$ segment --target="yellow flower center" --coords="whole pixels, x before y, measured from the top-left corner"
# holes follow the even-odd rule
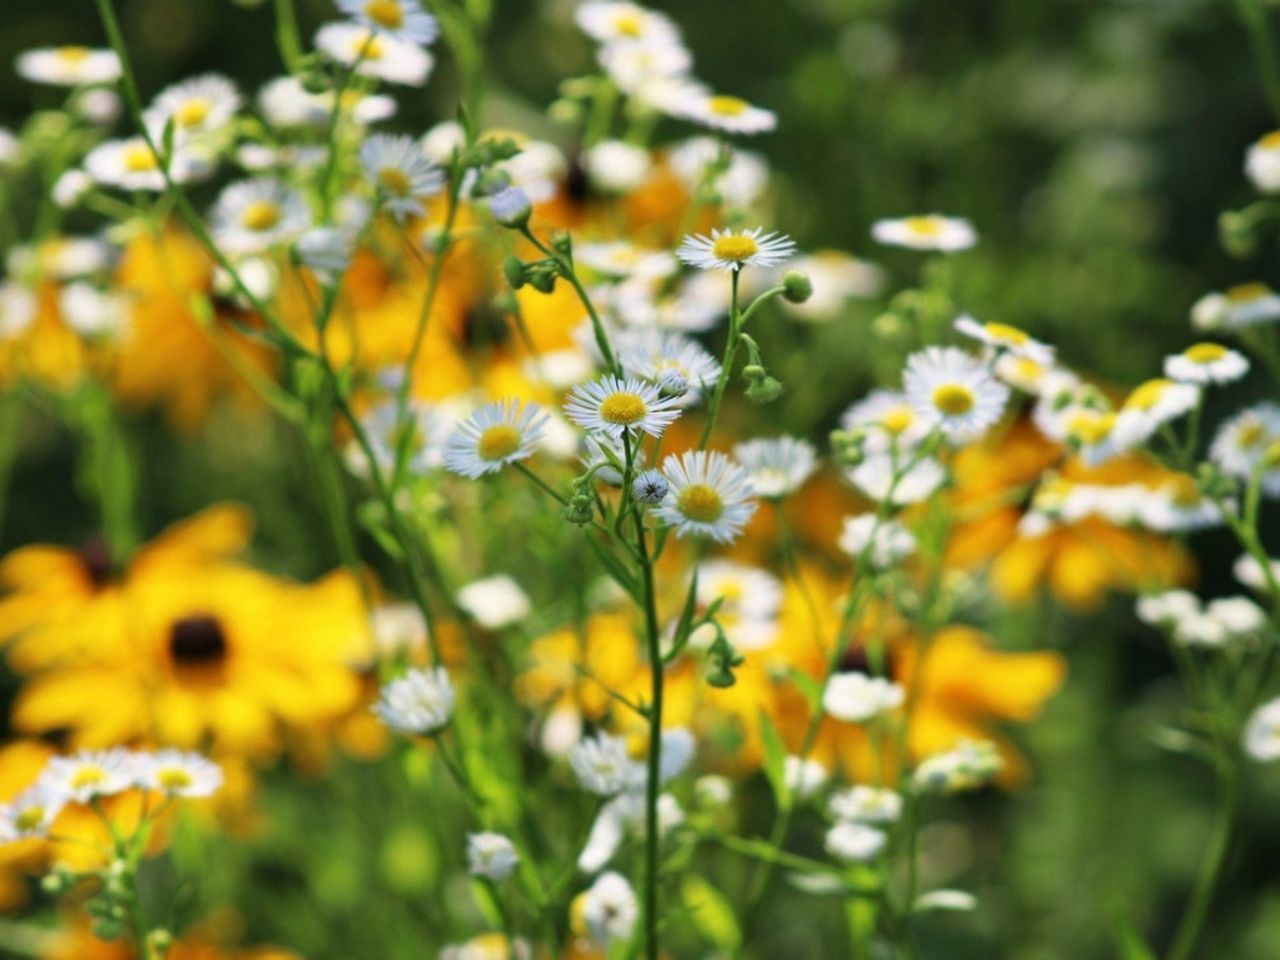
[[[932,397],[933,404],[944,414],[950,416],[961,416],[971,411],[976,403],[976,398],[972,390],[963,384],[955,383],[939,385],[934,391]]]
[[[749,108],[748,102],[736,97],[724,95],[716,95],[708,98],[707,105],[710,112],[718,116],[733,117],[742,116]]]
[[[65,46],[58,49],[57,56],[65,63],[71,65],[82,63],[89,57],[91,51],[87,48],[82,46]]]
[[[648,408],[643,398],[633,393],[617,392],[606,397],[600,405],[599,412],[601,417],[606,421],[614,424],[631,425],[643,419],[648,414]]]
[[[677,499],[677,505],[681,513],[692,521],[703,523],[714,523],[722,515],[724,508],[723,500],[717,490],[707,484],[693,484],[682,490]]]
[[[1183,354],[1186,358],[1197,364],[1210,364],[1222,359],[1227,353],[1227,349],[1219,344],[1211,343],[1198,343],[1188,348]]]
[[[1268,296],[1271,291],[1265,284],[1258,282],[1251,282],[1233,286],[1225,292],[1226,300],[1236,304],[1250,302]]]
[[[1126,408],[1149,411],[1157,405],[1167,389],[1172,385],[1170,380],[1163,379],[1152,379],[1138,386],[1127,399],[1125,404]]]
[[[478,440],[477,445],[477,451],[481,459],[488,461],[500,460],[514,453],[519,448],[522,439],[520,431],[508,424],[496,424],[484,430]]]
[[[886,412],[881,419],[881,425],[886,431],[895,435],[900,435],[910,428],[916,418],[910,407],[900,406]]]
[[[382,59],[384,51],[381,41],[371,33],[364,33],[356,37],[352,45],[352,56],[368,61],[377,61]]]
[[[754,238],[744,235],[727,234],[717,238],[714,242],[711,255],[721,260],[740,263],[755,255],[759,249],[758,245]]]
[[[248,205],[241,216],[242,224],[246,229],[256,232],[266,232],[279,224],[281,215],[279,206],[271,201],[257,201]]]
[[[176,791],[191,787],[193,783],[192,776],[186,769],[175,767],[161,769],[156,775],[156,782],[164,789],[168,791]]]
[[[1103,413],[1083,412],[1072,417],[1068,425],[1068,433],[1082,443],[1088,445],[1095,445],[1104,441],[1110,434],[1115,424],[1116,416],[1112,413]]]
[[[213,108],[212,102],[205,98],[194,98],[184,103],[175,113],[174,118],[176,124],[181,127],[187,128],[199,126],[208,118]]]
[[[1200,492],[1193,478],[1186,476],[1178,476],[1171,480],[1168,485],[1171,489],[1171,499],[1174,505],[1183,508],[1189,508],[1198,505],[1202,499]]]
[[[1028,334],[1016,327],[999,323],[987,323],[984,328],[990,336],[998,340],[1018,346],[1024,346],[1030,339]]]
[[[387,193],[401,197],[407,196],[410,192],[411,186],[410,180],[406,173],[397,167],[389,166],[378,171],[377,178],[379,184]]]
[[[127,172],[136,173],[152,172],[158,169],[155,156],[149,147],[141,143],[128,146],[125,150],[123,156],[123,163]]]
[[[631,11],[625,11],[618,14],[614,20],[614,29],[620,35],[634,39],[643,36],[643,20],[637,12]]]
[[[1266,149],[1271,150],[1280,149],[1280,129],[1267,134],[1258,141],[1258,145]]]
[[[1266,431],[1262,423],[1256,420],[1245,424],[1239,430],[1237,434],[1237,446],[1243,449],[1250,449],[1259,445],[1266,435]]]
[[[387,29],[396,30],[402,27],[404,22],[404,12],[398,0],[369,0],[364,9],[365,15],[374,22]]]
[[[15,818],[14,823],[17,829],[21,833],[37,830],[42,824],[45,818],[46,812],[44,808],[39,806],[33,806],[23,809]]]
[[[941,231],[941,226],[937,218],[926,216],[916,216],[907,218],[903,221],[904,225],[909,232],[918,236],[931,238],[939,235]]]
[[[71,786],[76,789],[80,789],[92,787],[102,783],[106,776],[106,772],[99,766],[89,765],[79,769],[72,779]]]

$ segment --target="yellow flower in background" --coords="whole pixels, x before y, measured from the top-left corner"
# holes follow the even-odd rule
[[[48,945],[40,954],[41,960],[135,960],[135,952],[126,941],[105,942],[95,937],[87,920],[75,919],[49,940]],[[222,937],[208,936],[201,930],[176,939],[165,954],[166,960],[303,960],[298,954],[288,950],[272,947],[235,948],[218,945]],[[208,925],[213,933],[225,932],[215,928],[227,926],[227,918],[221,918],[217,926],[211,921]]]

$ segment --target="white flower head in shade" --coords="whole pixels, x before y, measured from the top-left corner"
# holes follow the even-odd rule
[[[604,733],[598,733],[593,737],[583,739],[571,752],[569,758],[570,764],[580,785],[588,791],[600,796],[613,796],[628,788],[634,778],[634,767],[624,739]]]
[[[449,723],[455,706],[455,693],[447,671],[442,667],[412,669],[383,686],[378,700],[373,709],[385,725],[392,729],[405,734],[430,734],[439,731]]]
[[[579,5],[575,11],[575,20],[580,29],[590,37],[604,44],[613,45],[664,43],[679,40],[679,29],[673,21],[665,15],[631,2],[615,2],[611,0],[588,0]]]
[[[1280,320],[1280,295],[1262,282],[1249,282],[1234,286],[1224,291],[1210,293],[1201,298],[1191,307],[1191,324],[1197,329],[1211,331],[1223,329],[1234,330]]]
[[[628,377],[638,378],[658,386],[661,393],[681,400],[680,406],[686,407],[698,402],[716,383],[721,373],[720,363],[698,342],[677,332],[650,327],[623,331],[613,338],[618,361]]]
[[[505,835],[493,832],[468,833],[467,843],[468,873],[494,881],[502,881],[511,876],[519,862],[518,854],[512,841]]]
[[[820,250],[796,260],[792,265],[794,269],[808,276],[812,282],[813,294],[808,300],[798,304],[783,299],[782,304],[788,312],[809,321],[827,321],[838,315],[848,300],[872,298],[880,295],[886,284],[885,273],[881,267],[838,250]]]
[[[1262,762],[1272,762],[1280,759],[1280,697],[1266,702],[1256,709],[1247,724],[1244,736],[1244,745],[1246,753],[1255,760]]]
[[[837,859],[849,863],[862,863],[875,859],[883,850],[887,841],[886,835],[880,830],[859,822],[846,821],[838,823],[829,829],[825,837],[824,846],[828,853]]]
[[[25,286],[14,281],[0,281],[0,341],[16,337],[26,331],[38,313],[39,305],[35,294]]]
[[[980,342],[993,349],[1030,359],[1042,365],[1050,365],[1054,362],[1055,352],[1053,347],[1036,340],[1019,328],[1011,325],[999,323],[982,323],[967,314],[956,318],[955,327],[957,331]]]
[[[987,366],[963,351],[955,348],[930,347],[909,356],[903,378],[907,398],[919,416],[927,422],[940,428],[947,437],[957,442],[974,440],[983,434],[1002,417],[1010,394],[1009,388],[992,376]]]
[[[779,499],[799,490],[816,471],[816,451],[809,442],[786,435],[773,438],[760,438],[734,446],[734,456],[748,473],[754,494],[768,499]]]
[[[532,608],[529,598],[514,579],[506,575],[498,575],[470,582],[458,591],[457,598],[459,605],[481,625],[487,629],[494,630],[509,626],[529,616]]]
[[[582,160],[590,183],[598,190],[608,193],[625,193],[636,189],[647,179],[652,168],[652,161],[648,149],[617,140],[605,140],[587,150]]]
[[[727,806],[733,800],[734,792],[733,782],[726,776],[715,774],[708,774],[700,777],[694,782],[694,795],[699,806],[710,809]]]
[[[692,56],[677,36],[664,39],[654,39],[644,42],[608,43],[597,49],[597,59],[601,67],[619,89],[647,104],[655,88],[660,90],[670,84],[684,82],[693,62]]]
[[[605,276],[616,278],[640,278],[648,280],[661,280],[674,274],[679,267],[675,258],[668,250],[655,250],[638,247],[624,240],[575,245],[574,252],[575,263],[579,263]]]
[[[1138,618],[1149,625],[1169,630],[1180,621],[1198,615],[1201,609],[1199,598],[1189,591],[1178,589],[1143,595],[1136,603],[1136,611]]]
[[[946,472],[939,462],[932,458],[915,459],[904,468],[890,455],[881,453],[869,456],[860,464],[846,472],[851,483],[868,498],[876,502],[889,502],[900,506],[919,502],[931,496],[946,480]]]
[[[695,194],[708,189],[728,206],[741,208],[749,206],[762,194],[768,182],[769,170],[767,162],[758,154],[731,147],[714,137],[696,136],[680,142],[672,147],[667,157],[668,164],[689,192]]]
[[[92,88],[80,91],[72,102],[72,108],[77,115],[89,123],[104,127],[112,126],[123,112],[123,102],[120,96],[115,90],[107,88]]]
[[[663,462],[662,471],[670,486],[667,495],[657,512],[661,520],[675,529],[678,536],[706,537],[720,543],[728,543],[735,539],[756,511],[757,505],[751,498],[753,491],[747,472],[722,452],[691,451],[678,455],[668,456]]]
[[[79,281],[64,285],[58,296],[58,312],[65,324],[85,338],[109,337],[120,334],[126,327],[128,315],[127,300],[117,294],[99,289],[91,283]]]
[[[844,722],[864,723],[900,707],[905,699],[905,689],[885,678],[873,677],[861,672],[845,672],[833,675],[827,685],[822,701],[824,710],[833,717]]]
[[[121,748],[101,751],[82,751],[72,756],[52,758],[40,776],[40,782],[52,791],[65,797],[67,801],[86,804],[95,799],[122,793],[134,786],[139,774],[139,757],[132,752]]]
[[[449,420],[439,406],[411,400],[405,410],[404,422],[401,422],[399,406],[393,398],[381,402],[361,417],[378,468],[384,471],[394,470],[399,457],[404,456],[404,468],[416,476],[439,467],[444,463],[446,439],[450,426]],[[358,460],[364,451],[358,451],[353,468],[362,475],[369,475],[369,465]]]
[[[549,420],[537,404],[523,404],[513,399],[486,404],[456,426],[444,447],[443,462],[450,471],[474,479],[498,471],[505,465],[526,459],[533,455]]]
[[[1186,474],[1176,474],[1153,489],[1137,485],[1134,520],[1151,529],[1163,532],[1200,530],[1223,525],[1226,521],[1217,503],[1201,491],[1194,478]]]
[[[1257,190],[1267,194],[1280,192],[1280,131],[1274,131],[1265,135],[1251,145],[1246,152],[1244,168],[1247,177]]]
[[[873,224],[872,237],[879,242],[888,245],[905,247],[917,250],[950,253],[969,249],[977,243],[977,234],[968,220],[935,214],[930,214],[896,219],[881,220]]]
[[[84,161],[85,171],[98,184],[131,192],[162,192],[167,188],[164,175],[153,151],[142,137],[133,137],[122,140],[113,140],[102,143],[89,152]],[[176,147],[169,161],[169,175],[176,184],[188,183],[205,177],[209,171],[208,165],[185,150]]]
[[[841,427],[848,431],[861,431],[864,435],[864,451],[874,454],[884,453],[894,448],[904,451],[917,446],[930,432],[929,420],[918,415],[904,393],[879,388],[846,410],[840,419]]]
[[[159,143],[163,139],[166,129],[172,125],[174,142],[182,144],[190,142],[206,142],[227,130],[243,102],[236,85],[227,77],[217,74],[208,74],[179,82],[161,91],[144,114],[144,120],[151,135]]]
[[[1032,396],[1039,396],[1046,390],[1061,385],[1060,377],[1073,375],[1052,365],[1039,362],[1027,356],[1003,351],[995,359],[992,365],[992,370],[995,376],[1008,385]]]
[[[710,236],[700,235],[687,236],[676,252],[677,257],[684,263],[699,269],[737,271],[745,267],[776,267],[786,262],[794,254],[795,244],[787,235],[774,232],[765,233],[763,226],[750,229],[712,229]]]
[[[190,798],[203,798],[213,795],[223,784],[223,771],[218,764],[196,753],[174,750],[164,750],[157,753],[141,755],[138,759],[138,785],[173,797]]]
[[[1271,448],[1280,438],[1280,404],[1265,402],[1247,408],[1224,422],[1219,428],[1210,444],[1209,458],[1219,469],[1230,476],[1248,480]],[[1267,485],[1267,474],[1275,471],[1266,471],[1263,476],[1264,490]]]
[[[902,809],[902,797],[894,790],[863,785],[856,785],[832,794],[828,801],[828,809],[835,818],[845,821],[875,824],[888,824],[896,822],[900,817]]]
[[[711,129],[731,134],[752,135],[773,131],[777,125],[777,115],[771,111],[754,105],[739,97],[708,92],[695,85],[686,85],[685,90],[668,105],[668,111],[675,116]]]
[[[620,438],[625,432],[633,436],[643,433],[659,437],[680,415],[678,398],[662,397],[657,386],[632,377],[622,379],[610,374],[574,389],[565,405],[567,417],[586,430]]]
[[[604,946],[627,940],[632,936],[639,916],[639,906],[634,891],[626,879],[618,873],[610,871],[601,875],[581,897],[581,916],[593,941]]]
[[[222,191],[212,211],[213,232],[224,252],[240,255],[261,253],[280,245],[292,243],[310,226],[310,212],[302,196],[279,180],[267,178],[235,182]]]
[[[822,790],[830,779],[830,771],[821,763],[811,758],[802,758],[796,755],[788,755],[784,761],[784,781],[788,789],[796,799],[803,801],[812,798]]]
[[[316,227],[306,231],[297,240],[295,248],[299,262],[330,282],[345,272],[350,264],[354,248],[354,236],[350,230],[340,227]]]
[[[374,186],[380,199],[398,220],[423,213],[423,200],[440,192],[446,182],[444,172],[426,157],[419,142],[405,135],[375,134],[364,141],[360,148],[360,161],[366,177]]]
[[[1205,385],[1209,384],[1222,385],[1236,381],[1245,376],[1249,369],[1249,362],[1242,354],[1216,343],[1202,342],[1193,345],[1181,353],[1165,357],[1164,370],[1167,377],[1173,381]]]
[[[1159,378],[1149,380],[1141,384],[1130,393],[1119,410],[1114,426],[1115,433],[1122,444],[1131,447],[1143,444],[1163,425],[1172,422],[1196,407],[1201,399],[1201,388],[1194,383],[1182,383],[1167,379]]]
[[[1254,557],[1244,553],[1233,565],[1233,574],[1240,583],[1247,587],[1260,593],[1269,593],[1271,579],[1280,584],[1280,559],[1268,558],[1268,566],[1265,570]],[[1271,576],[1269,581],[1268,570]]]
[[[7,841],[47,836],[51,826],[66,805],[67,798],[56,790],[37,782],[37,784],[24,791],[7,804],[0,805],[0,844]]]
[[[394,84],[408,86],[423,86],[433,67],[433,58],[418,44],[356,24],[336,22],[322,26],[316,34],[315,43],[318,50],[331,60],[348,67],[354,66],[360,75],[372,77]]]
[[[912,779],[914,789],[919,792],[952,793],[976,789],[990,783],[1000,771],[1003,761],[994,743],[987,741],[960,740],[951,750],[930,756],[917,766]]]
[[[439,29],[435,18],[424,10],[420,0],[337,0],[338,8],[362,26],[379,34],[420,45],[430,44],[436,39]]]
[[[16,71],[22,78],[32,82],[56,86],[73,87],[110,84],[121,78],[122,71],[119,59],[113,51],[92,49],[81,46],[61,46],[63,47],[33,49],[20,54],[16,61]]]
[[[699,565],[696,600],[703,609],[718,601],[717,619],[733,644],[741,650],[761,649],[773,641],[778,631],[778,618],[783,600],[782,584],[767,570],[716,557]],[[691,642],[700,644],[703,631],[697,631]]]
[[[428,633],[425,619],[420,608],[411,602],[381,604],[370,612],[370,625],[376,656],[388,660],[407,655],[419,654],[427,650]]]
[[[94,187],[94,179],[85,170],[73,169],[62,173],[55,183],[51,193],[56,204],[64,210],[76,208]]]
[[[868,513],[853,517],[845,517],[838,545],[840,549],[859,562],[865,556],[867,565],[873,570],[887,570],[916,551],[915,537],[899,523],[893,520],[879,518],[874,514]]]

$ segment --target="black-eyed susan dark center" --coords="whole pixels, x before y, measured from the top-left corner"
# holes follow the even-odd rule
[[[169,649],[174,662],[181,667],[197,667],[218,665],[225,659],[228,649],[226,636],[221,624],[216,617],[209,615],[193,615],[176,621],[171,627]]]

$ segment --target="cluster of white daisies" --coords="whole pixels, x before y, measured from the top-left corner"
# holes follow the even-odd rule
[[[34,784],[0,809],[0,842],[47,836],[61,812],[70,804],[88,804],[134,790],[153,792],[167,798],[199,798],[211,796],[223,783],[222,769],[215,763],[198,754],[173,750],[141,752],[115,748],[101,751],[83,751],[70,756],[51,758]]]

